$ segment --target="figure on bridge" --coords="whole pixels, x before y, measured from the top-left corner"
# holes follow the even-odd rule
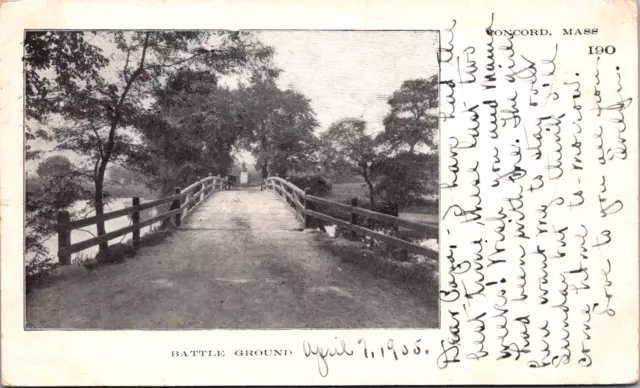
[[[227,190],[231,190],[231,188],[235,183],[236,185],[237,177],[238,176],[231,175],[227,175],[225,179],[225,189]]]

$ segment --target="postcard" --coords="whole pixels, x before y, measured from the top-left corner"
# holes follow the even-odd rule
[[[63,1],[21,0],[0,4],[0,143],[2,384],[7,386],[220,385],[403,385],[617,384],[638,382],[638,86],[637,3],[623,0],[511,1],[303,1],[199,0]]]

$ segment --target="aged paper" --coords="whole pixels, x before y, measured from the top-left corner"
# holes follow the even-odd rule
[[[638,129],[637,4],[631,1],[584,0],[556,1],[280,1],[14,1],[0,4],[1,203],[2,385],[281,385],[604,384],[636,382],[638,378]],[[232,144],[247,151],[227,173],[193,174],[196,191],[178,191],[178,203],[189,213],[171,239],[140,251],[141,260],[94,268],[76,277],[65,265],[55,273],[68,277],[26,294],[28,215],[25,203],[33,162],[29,161],[29,102],[25,100],[25,43],[37,29],[44,44],[33,53],[57,52],[52,39],[66,30],[94,31],[90,43],[102,49],[110,63],[141,63],[117,74],[127,84],[138,76],[157,79],[147,90],[133,88],[141,102],[133,107],[147,113],[154,109],[149,90],[172,79],[160,44],[145,58],[150,39],[171,45],[176,30],[218,31],[241,30],[275,48],[275,61],[284,79],[270,95],[285,101],[298,93],[307,96],[315,113],[314,135],[342,153],[344,144],[363,146],[373,136],[339,135],[366,125],[373,133],[398,133],[407,149],[387,138],[386,163],[404,154],[438,155],[439,176],[424,178],[437,185],[435,220],[421,222],[403,216],[404,209],[387,211],[354,213],[355,202],[341,204],[353,216],[342,223],[352,232],[336,235],[340,220],[321,211],[322,198],[294,188],[270,169],[283,159],[273,157],[258,180],[252,180],[251,139]],[[438,251],[432,276],[440,287],[412,288],[379,272],[393,267],[355,266],[313,244],[355,240],[359,232],[376,239],[382,232],[359,222],[368,215],[396,223],[396,229],[381,239],[418,255]],[[402,129],[401,98],[393,90],[429,88],[429,79],[438,87],[435,108],[421,108],[435,118],[425,139],[407,140],[411,125]],[[372,183],[368,192],[389,197],[398,185],[389,166]],[[404,228],[432,229],[439,231],[423,245],[397,237]],[[80,260],[68,252],[79,242],[58,229],[58,243],[68,247],[52,254],[56,260]],[[43,107],[91,122],[99,121],[77,112],[93,107],[75,93],[77,110]],[[72,125],[51,135],[55,144],[78,144],[85,133],[63,138]],[[168,105],[159,110],[176,129],[180,121]],[[106,88],[106,96],[125,96],[113,106],[126,106],[126,91]],[[59,96],[64,102],[84,79],[79,77]],[[99,148],[95,174],[111,153]],[[220,95],[231,95],[242,88],[232,82]],[[209,221],[214,213],[233,229]],[[55,82],[50,67],[39,75]],[[243,39],[225,32],[232,45]],[[199,108],[196,97],[184,109]],[[137,125],[132,118],[120,134]],[[375,165],[365,161],[363,183],[369,168]],[[254,151],[257,167],[264,153]],[[112,36],[122,45],[103,43]],[[189,88],[184,99],[201,91]],[[139,140],[117,138],[125,145]],[[256,219],[268,227],[255,228]],[[255,263],[267,267],[256,273]],[[156,64],[145,68],[144,59]]]

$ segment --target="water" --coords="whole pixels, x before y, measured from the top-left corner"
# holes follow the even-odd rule
[[[71,243],[74,244],[97,236],[97,229],[96,225],[92,225],[71,231]],[[133,223],[130,215],[126,215],[105,222],[106,233],[127,227]],[[85,210],[86,206],[86,201],[77,201],[68,209],[73,220],[82,218],[86,215],[87,218],[95,215],[96,213]],[[105,205],[105,213],[118,210],[132,206],[131,198],[115,198]],[[167,211],[169,204],[164,204],[150,209],[146,209],[140,212],[140,220],[144,221]],[[71,260],[74,262],[79,259],[94,257],[98,251],[97,245],[79,252],[72,254]],[[58,248],[58,243],[57,234],[52,236],[42,244],[48,249],[50,255],[56,257]],[[109,240],[109,245],[121,242],[125,242],[132,239],[132,232],[131,233]],[[140,230],[140,235],[142,236],[149,233],[153,227],[156,227],[162,223],[159,222],[153,225],[145,227]],[[28,262],[36,259],[35,255],[31,255],[26,258]],[[150,201],[150,200],[141,199],[141,204]]]
[[[419,245],[435,251],[439,253],[439,247],[438,240],[436,239],[427,239],[419,241]]]
[[[439,240],[431,238],[433,239],[426,239],[418,241],[419,246],[426,247],[426,248],[431,249],[437,252],[439,251],[439,246],[438,241]],[[337,225],[325,225],[325,230],[327,234],[331,237],[336,237]]]

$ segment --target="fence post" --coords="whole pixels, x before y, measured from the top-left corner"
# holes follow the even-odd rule
[[[288,194],[292,194],[290,193],[290,189],[288,186],[284,185],[283,184],[284,196],[286,201],[289,206],[293,206],[293,202],[292,201],[287,195]]]
[[[68,250],[71,245],[70,234],[71,230],[69,225],[70,221],[70,216],[68,211],[64,210],[58,212],[57,220],[58,236],[58,256],[60,265],[71,265],[71,256]]]
[[[399,209],[398,204],[394,202],[394,203],[391,204],[391,212],[394,217],[398,217],[399,219]],[[399,228],[397,224],[394,224],[393,227],[394,231],[397,232],[398,232]]]
[[[304,190],[303,203],[305,211],[304,218],[304,228],[306,229],[311,228],[313,227],[312,223],[312,219],[310,215],[308,215],[306,211],[309,210],[313,210],[313,206],[311,201],[307,200],[307,195],[310,195],[310,188],[305,188]]]
[[[353,226],[358,224],[358,217],[356,213],[355,212],[351,212],[350,217],[350,222]],[[353,207],[357,207],[358,205],[358,199],[359,198],[355,197],[351,199],[351,206]],[[354,240],[355,239],[357,238],[357,234],[355,230],[351,229],[351,236]]]
[[[174,200],[172,206],[171,205],[172,210],[179,209],[181,208],[181,198],[179,198]],[[178,212],[175,216],[175,221],[176,227],[180,227],[181,221],[181,212]],[[180,187],[176,187],[175,190],[175,194],[177,195],[181,194],[181,190]]]
[[[199,194],[198,195],[194,202],[194,207],[199,203],[202,198],[201,196],[202,192],[203,185],[201,182],[201,178],[198,174],[196,177],[197,184],[198,183],[195,187],[197,190]]]
[[[132,214],[132,222],[135,227],[132,234],[132,238],[133,246],[134,250],[138,250],[140,247],[140,230],[137,226],[140,222],[140,212],[135,210]],[[132,207],[136,207],[140,205],[140,197],[132,197]]]

